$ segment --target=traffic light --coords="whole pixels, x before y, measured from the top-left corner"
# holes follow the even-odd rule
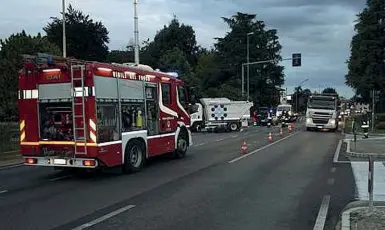
[[[295,53],[293,54],[292,55],[292,66],[295,67],[300,67],[301,65],[301,53]]]

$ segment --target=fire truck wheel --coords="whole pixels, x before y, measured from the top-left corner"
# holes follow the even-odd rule
[[[174,158],[179,159],[185,157],[187,151],[188,143],[188,136],[186,132],[187,131],[182,130],[179,134],[178,136],[177,143],[177,147],[174,153]]]
[[[131,140],[126,147],[125,154],[125,161],[123,166],[123,170],[126,174],[127,173],[137,172],[141,170],[144,164],[145,156],[145,149],[144,145],[141,141],[137,140]]]

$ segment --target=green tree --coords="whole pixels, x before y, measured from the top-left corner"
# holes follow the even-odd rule
[[[24,30],[20,33],[14,34],[4,40],[0,40],[0,98],[2,99],[0,105],[0,120],[9,119],[15,119],[17,116],[17,101],[18,79],[17,74],[21,66],[22,60],[21,54],[35,54],[38,52],[49,53],[55,55],[60,55],[60,48],[49,42],[47,38],[40,35],[34,36],[27,35]]]
[[[335,88],[328,87],[326,88],[322,91],[322,93],[337,94],[337,92]]]
[[[162,71],[171,72],[176,72],[178,73],[178,77],[182,79],[186,84],[188,86],[194,86],[196,87],[200,85],[199,81],[195,76],[189,63],[184,53],[178,48],[176,47],[164,53],[161,57],[159,61],[159,67]]]
[[[87,60],[104,61],[108,53],[108,48],[107,44],[109,43],[108,31],[104,25],[101,22],[92,20],[89,15],[85,15],[82,11],[76,10],[70,5],[69,6],[66,13],[66,32],[67,52],[67,56],[72,56],[81,59]],[[62,19],[56,17],[52,17],[52,20],[44,29],[50,42],[56,45],[61,48],[63,43],[62,38]]]
[[[180,23],[178,19],[174,16],[174,17],[169,24],[164,26],[161,30],[156,33],[154,40],[150,42],[149,40],[145,42],[145,46],[141,49],[144,53],[144,59],[148,64],[157,68],[160,60],[163,55],[167,52],[174,49],[174,48],[178,48],[185,56],[190,65],[193,67],[196,65],[197,58],[199,51],[199,46],[197,46],[195,32],[192,26]]]
[[[296,109],[299,113],[300,112],[306,111],[308,98],[309,98],[311,94],[311,90],[309,89],[302,89],[301,85],[295,88],[295,90],[291,103],[294,107],[298,106],[298,111],[296,107]],[[296,104],[297,103],[299,104]]]
[[[370,89],[382,90],[385,88],[384,69],[385,51],[385,36],[384,32],[385,28],[385,1],[381,0],[368,0],[366,8],[358,15],[358,19],[355,28],[356,33],[353,37],[351,43],[351,52],[350,57],[347,62],[348,64],[348,73],[346,76],[346,83],[350,86],[355,89],[357,94],[362,97],[363,100],[367,102],[370,100]]]
[[[250,62],[270,60],[276,60],[276,61],[259,65],[250,66],[250,93],[251,99],[261,106],[269,106],[279,104],[279,90],[277,86],[283,85],[284,81],[283,66],[280,66],[276,63],[282,59],[280,55],[281,46],[278,41],[277,31],[273,29],[267,30],[263,21],[257,20],[255,14],[238,13],[229,18],[223,17],[224,22],[229,26],[230,30],[224,38],[216,38],[217,41],[215,45],[219,61],[218,65],[222,72],[217,76],[218,80],[218,84],[226,84],[237,92],[237,99],[242,98],[241,91],[241,76],[242,64],[247,62],[247,38],[249,35],[249,44]],[[246,77],[246,67],[245,69],[245,79]],[[251,35],[247,34],[254,33]]]

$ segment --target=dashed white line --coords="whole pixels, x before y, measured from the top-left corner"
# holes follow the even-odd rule
[[[330,178],[327,180],[327,184],[330,185],[334,185],[335,179],[334,178]]]
[[[109,213],[98,218],[72,229],[73,230],[82,230],[88,228],[104,221],[115,216],[124,212],[135,207],[135,205],[129,205],[124,207]]]
[[[330,197],[329,195],[325,195],[322,200],[321,206],[319,211],[318,214],[313,230],[323,230],[326,220],[329,206],[330,202]]]
[[[72,177],[69,175],[65,175],[67,176],[63,176],[49,179],[49,181],[56,181],[68,178]]]
[[[254,154],[267,148],[273,145],[277,144],[282,141],[299,133],[301,132],[297,132],[297,133],[290,134],[290,135],[276,141],[260,148],[253,151],[249,153],[236,158],[232,160],[228,161],[228,163],[233,163],[242,159],[249,156]]]
[[[9,191],[7,190],[1,190],[0,193],[1,194],[7,193]]]
[[[333,166],[330,170],[331,174],[332,173],[336,172],[336,168],[334,167]]]

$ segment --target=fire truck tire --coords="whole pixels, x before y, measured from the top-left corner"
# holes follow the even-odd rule
[[[182,129],[178,136],[177,143],[177,147],[175,151],[174,152],[173,157],[176,159],[180,159],[184,157],[185,157],[187,151],[188,143],[188,135],[186,131]]]
[[[144,143],[138,140],[131,140],[127,145],[125,151],[123,170],[124,173],[133,173],[141,171],[143,167],[145,159],[146,154],[145,153],[145,148]]]

